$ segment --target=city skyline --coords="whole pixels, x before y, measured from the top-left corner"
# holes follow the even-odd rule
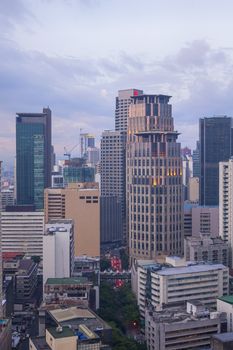
[[[141,10],[141,3],[137,1],[120,2],[108,1],[45,1],[31,2],[27,0],[17,0],[12,7],[11,1],[2,1],[0,5],[1,32],[0,45],[1,57],[0,82],[0,119],[1,125],[0,142],[1,146],[0,157],[6,165],[13,162],[15,154],[15,138],[14,121],[15,113],[19,110],[23,112],[37,112],[48,105],[53,111],[54,119],[53,135],[55,151],[61,157],[65,145],[70,150],[77,142],[80,127],[85,132],[95,133],[98,139],[104,129],[114,129],[114,99],[118,90],[138,87],[148,93],[165,93],[173,96],[175,127],[181,134],[180,140],[183,146],[187,145],[193,148],[198,137],[198,121],[201,117],[217,115],[232,115],[233,105],[230,70],[232,65],[232,54],[230,13],[232,13],[233,5],[230,1],[217,2],[208,0],[204,3],[198,0],[192,6],[183,0],[179,0],[174,3],[166,1],[148,1],[148,5]],[[120,15],[121,26],[116,25]],[[198,26],[195,25],[198,15]],[[209,16],[205,18],[208,10]]]

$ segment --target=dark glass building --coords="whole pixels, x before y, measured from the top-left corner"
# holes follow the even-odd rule
[[[43,209],[44,203],[44,188],[51,187],[51,110],[48,108],[44,108],[42,113],[17,113],[16,120],[16,178],[17,200],[17,205],[25,205],[34,204],[37,209]]]
[[[219,204],[219,162],[229,160],[233,153],[233,140],[232,117],[220,116],[218,117],[203,118],[199,120],[200,155],[200,204],[208,206]]]

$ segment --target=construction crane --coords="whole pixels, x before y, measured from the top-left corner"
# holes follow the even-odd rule
[[[78,143],[74,146],[73,146],[71,150],[68,151],[66,147],[64,147],[64,156],[68,157],[69,162],[70,160],[72,151],[81,144],[79,143],[81,142]]]
[[[82,128],[80,128],[79,141],[79,142],[72,147],[71,150],[68,151],[66,147],[64,147],[64,156],[68,157],[69,162],[70,160],[72,151],[81,144],[81,134]]]

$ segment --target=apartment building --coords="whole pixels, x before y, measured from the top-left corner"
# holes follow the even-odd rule
[[[221,264],[214,264],[188,263],[183,260],[185,259],[173,258],[167,258],[167,266],[155,263],[147,263],[138,264],[137,271],[137,301],[141,316],[145,318],[145,307],[148,302],[158,311],[162,309],[164,305],[169,305],[183,301],[198,300],[202,302],[206,305],[216,307],[216,299],[221,296],[228,294],[229,284],[229,275],[228,268]]]

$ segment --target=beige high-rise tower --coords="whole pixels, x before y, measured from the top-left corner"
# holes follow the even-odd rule
[[[1,192],[2,186],[1,187],[2,181],[1,182],[2,168],[2,161],[0,161],[0,318],[4,317],[3,316],[2,303],[2,263],[3,265],[2,258],[2,237],[1,222],[2,204]]]
[[[70,183],[67,188],[50,188],[45,190],[45,224],[51,219],[71,219],[74,223],[74,232],[75,256],[85,255],[92,256],[100,256],[100,216],[99,191],[97,183]]]
[[[182,162],[180,154],[180,144],[176,142],[178,136],[178,132],[174,130],[172,114],[172,107],[169,103],[170,96],[162,95],[145,95],[133,96],[129,109],[128,131],[127,138],[127,182],[129,217],[129,249],[131,258],[136,258],[151,259],[162,258],[167,255],[183,255],[183,206],[182,183]]]

